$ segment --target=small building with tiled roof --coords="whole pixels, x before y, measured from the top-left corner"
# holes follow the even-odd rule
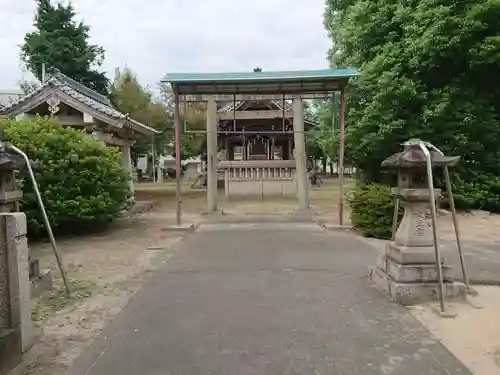
[[[17,97],[0,107],[0,115],[19,119],[26,118],[33,118],[37,115],[47,115],[52,116],[58,120],[62,126],[69,126],[86,130],[94,139],[102,142],[107,146],[120,147],[122,152],[124,166],[132,175],[132,165],[130,149],[137,137],[142,136],[150,137],[160,132],[133,119],[127,114],[123,114],[114,107],[108,98],[90,89],[56,70],[41,86],[29,94]]]
[[[22,96],[22,93],[13,91],[2,91],[4,90],[0,91],[0,111],[3,107],[7,106],[16,101]]]

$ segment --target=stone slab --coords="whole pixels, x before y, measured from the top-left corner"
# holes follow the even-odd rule
[[[445,303],[444,305],[444,309],[441,308],[441,304],[439,302],[435,302],[430,304],[431,311],[432,311],[436,314],[442,318],[446,318],[450,319],[454,318],[458,316],[456,309],[452,303]]]
[[[394,280],[398,282],[438,282],[438,272],[435,264],[401,264],[383,255],[377,259],[377,266],[383,270]],[[443,281],[452,281],[454,280],[452,267],[444,265],[442,267]]]
[[[0,374],[6,374],[21,362],[22,358],[22,347],[21,332],[19,328],[15,328],[17,329],[0,330]]]
[[[386,246],[385,250],[385,254],[388,258],[392,259],[398,263],[403,264],[436,264],[436,259],[434,247],[410,247],[406,246],[398,245],[393,242],[389,242]]]
[[[425,189],[417,188],[405,188],[395,187],[391,189],[391,193],[405,200],[413,202],[424,202],[429,200],[429,190]],[[434,195],[437,200],[441,195],[441,189],[434,189]]]
[[[23,194],[22,191],[18,190],[13,190],[15,191],[0,191],[0,203],[4,204],[6,203],[10,203],[18,201],[22,198]]]
[[[438,300],[438,283],[403,283],[395,281],[386,273],[378,267],[369,268],[369,276],[373,283],[390,297],[394,301],[404,306],[409,306],[422,303],[430,302]],[[466,296],[466,289],[465,284],[458,282],[445,282],[445,300],[454,300],[456,299],[465,300]]]
[[[31,286],[31,298],[37,298],[41,296],[44,292],[52,290],[53,286],[53,281],[52,272],[50,269],[46,269],[40,271],[38,276],[30,280]]]
[[[217,217],[220,216],[224,216],[228,214],[221,209],[216,209],[218,210],[206,210],[201,212],[200,215],[205,216],[213,216]]]
[[[164,226],[161,230],[164,231],[194,231],[195,229],[195,225],[191,223],[182,223],[184,224],[176,225],[176,224]]]
[[[350,231],[354,230],[354,227],[351,225],[341,225],[331,224],[327,224],[320,222],[317,223],[323,228],[330,231]]]

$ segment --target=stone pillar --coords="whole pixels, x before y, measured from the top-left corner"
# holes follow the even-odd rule
[[[218,192],[217,185],[217,131],[217,105],[215,99],[211,99],[207,101],[206,113],[207,129],[207,201],[208,211],[217,211],[217,196]]]
[[[293,126],[294,132],[295,154],[298,199],[300,208],[309,208],[308,184],[306,162],[305,136],[304,129],[304,119],[302,99],[293,99]]]
[[[157,183],[159,184],[163,184],[163,169],[161,167],[161,160],[159,160],[157,167],[157,172],[156,170],[157,178]]]
[[[24,353],[33,344],[34,336],[34,329],[31,318],[31,287],[29,277],[29,262],[28,255],[26,215],[21,212],[14,212],[12,213],[0,213],[0,242],[2,250],[7,252],[9,294],[10,300],[7,306],[10,306],[10,326],[15,329],[19,326],[21,339],[21,348]],[[0,304],[4,305],[3,300]]]
[[[121,150],[122,152],[122,157],[124,169],[128,172],[129,176],[129,184],[131,193],[133,194],[134,192],[133,172],[132,161],[131,157],[130,146],[122,146]]]

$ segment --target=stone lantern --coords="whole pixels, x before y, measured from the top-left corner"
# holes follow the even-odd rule
[[[25,164],[24,160],[18,155],[7,150],[5,143],[0,143],[0,212],[11,212],[18,211],[18,206],[19,202],[22,197],[22,192],[16,188],[14,171],[22,168]]]
[[[391,242],[387,244],[385,250],[378,259],[377,265],[370,270],[370,277],[376,285],[390,295],[392,299],[404,305],[409,305],[437,299],[439,283],[431,217],[431,197],[427,179],[426,162],[424,151],[419,146],[420,140],[411,140],[406,143],[402,152],[394,154],[382,162],[382,167],[396,168],[398,172],[398,186],[392,189],[393,195],[398,198],[405,211],[404,216]],[[453,280],[452,269],[441,260],[444,285],[444,294],[445,298],[455,297],[459,295],[465,296],[465,285]],[[456,165],[460,157],[456,156],[444,156],[437,152],[429,150],[432,167],[450,167]],[[441,194],[440,189],[434,189],[434,199],[438,199]]]

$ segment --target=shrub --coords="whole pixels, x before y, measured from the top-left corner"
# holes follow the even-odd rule
[[[476,180],[472,182],[465,181],[457,175],[453,175],[453,170],[451,170],[453,184],[452,185],[454,198],[456,207],[460,209],[478,209],[496,212],[500,212],[500,178],[493,175],[479,175]]]
[[[351,210],[351,220],[354,227],[360,231],[365,237],[373,237],[383,239],[389,239],[391,236],[392,223],[394,208],[394,199],[391,193],[389,186],[375,183],[368,184],[358,183],[348,198]],[[400,217],[402,214],[402,210],[400,210]]]
[[[36,163],[35,174],[49,218],[55,232],[69,232],[100,226],[113,220],[132,203],[128,182],[129,177],[122,165],[119,150],[106,147],[90,138],[82,131],[67,127],[63,128],[53,119],[38,117],[36,119],[19,121],[7,119],[0,119],[0,125],[3,129],[5,139],[25,152],[30,159]],[[40,234],[45,230],[29,177],[20,175],[19,181],[24,194],[20,207],[27,215],[30,234]]]

